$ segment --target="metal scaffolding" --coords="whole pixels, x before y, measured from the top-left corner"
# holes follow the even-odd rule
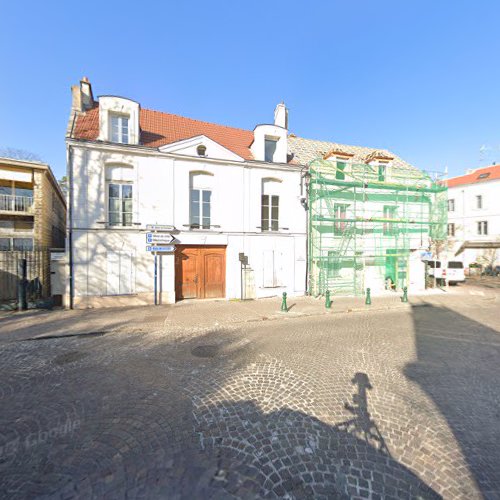
[[[442,182],[415,168],[389,165],[381,170],[380,165],[358,164],[320,159],[311,162],[309,166],[309,187],[308,191],[309,221],[309,292],[314,296],[322,295],[328,290],[338,295],[362,295],[366,288],[377,282],[386,288],[401,289],[408,284],[410,255],[413,251],[432,249],[433,244],[446,239],[447,207],[447,188]]]

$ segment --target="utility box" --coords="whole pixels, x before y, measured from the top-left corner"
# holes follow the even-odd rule
[[[67,284],[68,273],[67,264],[67,259],[65,251],[59,250],[51,250],[50,259],[50,272],[51,294],[54,306],[65,307],[65,299]]]

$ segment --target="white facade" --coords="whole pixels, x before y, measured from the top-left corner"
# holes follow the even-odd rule
[[[490,180],[486,179],[479,182],[465,183],[454,186],[448,188],[448,235],[449,239],[448,252],[448,260],[462,260],[466,268],[472,263],[478,263],[484,265],[500,265],[500,250],[491,248],[477,249],[466,249],[455,255],[465,242],[482,243],[500,243],[500,178]],[[478,173],[478,177],[484,169],[478,169],[469,173]]]
[[[301,203],[301,166],[286,163],[286,130],[278,125],[257,126],[255,137],[260,149],[254,153],[255,160],[246,160],[208,137],[201,135],[153,149],[141,146],[139,136],[139,104],[127,99],[107,96],[99,99],[99,136],[97,140],[67,139],[68,155],[68,176],[70,180],[70,222],[74,305],[84,307],[120,303],[127,299],[132,303],[152,303],[154,290],[154,256],[146,250],[146,226],[151,223],[171,226],[176,245],[225,246],[225,299],[275,296],[285,291],[290,295],[304,295],[306,282],[306,212]],[[162,254],[157,274],[162,303],[176,302],[175,257],[173,251]],[[193,227],[193,213],[201,206],[193,203],[192,190],[198,193],[211,192],[209,229]],[[277,226],[268,231],[262,228],[262,195],[279,196],[279,215]],[[128,144],[113,143],[111,116],[125,116],[128,120]],[[270,130],[278,142],[274,163],[264,162],[263,142]],[[240,252],[248,256],[248,267],[245,273],[241,273]],[[206,214],[200,210],[200,226]]]

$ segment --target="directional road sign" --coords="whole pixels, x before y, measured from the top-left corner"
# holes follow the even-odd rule
[[[152,233],[148,232],[147,234],[146,232],[146,243],[151,244],[171,244],[175,239],[173,236],[167,233]]]
[[[176,249],[174,245],[147,245],[146,247],[146,251],[151,252],[172,252]]]

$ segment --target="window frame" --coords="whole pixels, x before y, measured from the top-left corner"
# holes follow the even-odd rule
[[[124,228],[132,227],[134,223],[134,183],[132,182],[111,180],[107,182],[107,226],[115,228],[126,227]],[[110,194],[111,186],[119,186],[119,197],[111,197]],[[111,200],[114,199],[119,200],[120,210],[111,210]],[[131,196],[126,198],[123,197],[123,187],[130,187],[131,191]],[[111,219],[111,213],[115,214],[119,214],[120,223],[113,223]],[[130,210],[124,211],[124,200],[130,200],[131,205]],[[130,214],[130,223],[125,223],[125,215]]]
[[[277,194],[267,194],[261,193],[261,232],[279,232],[279,200],[280,196]],[[267,216],[264,215],[267,209]]]
[[[477,234],[481,236],[488,236],[488,221],[477,221]]]
[[[383,219],[396,219],[397,206],[389,205],[384,205],[383,210]],[[383,221],[383,236],[393,236],[395,233],[395,222],[387,222]]]
[[[190,195],[189,218],[190,223],[189,225],[191,229],[199,229],[206,230],[211,228],[211,222],[212,200],[213,190],[209,188],[196,188],[192,186],[190,188]],[[196,215],[193,211],[193,203],[197,204]],[[194,194],[197,193],[198,200],[193,200]],[[207,216],[205,210],[208,206],[208,214]],[[197,218],[198,222],[194,222],[195,217]],[[209,219],[207,224],[204,219]],[[204,201],[207,196],[208,201]]]
[[[109,112],[109,124],[110,142],[118,143],[123,144],[130,144],[130,116],[127,114],[118,113],[114,112]],[[117,135],[115,139],[114,132],[114,120],[118,120],[119,122],[117,129]],[[127,120],[126,127],[126,140],[124,140],[124,127],[123,120]]]
[[[476,195],[476,209],[480,210],[483,209],[483,196],[481,195]]]
[[[347,212],[350,205],[345,203],[334,203],[334,219],[347,219]],[[335,220],[333,230],[334,228],[334,235],[339,235],[343,234],[347,227],[347,223],[345,220],[341,221],[339,220]]]
[[[448,212],[455,212],[455,200],[454,198],[450,199],[452,198],[448,199]]]
[[[447,226],[447,235],[450,237],[455,237],[456,227],[455,228],[455,223],[448,223]]]
[[[266,136],[264,139],[264,161],[267,162],[274,163],[274,159],[276,154],[279,138],[269,137]],[[269,159],[268,154],[267,146],[270,142],[274,144],[274,148],[273,150],[271,159]]]

